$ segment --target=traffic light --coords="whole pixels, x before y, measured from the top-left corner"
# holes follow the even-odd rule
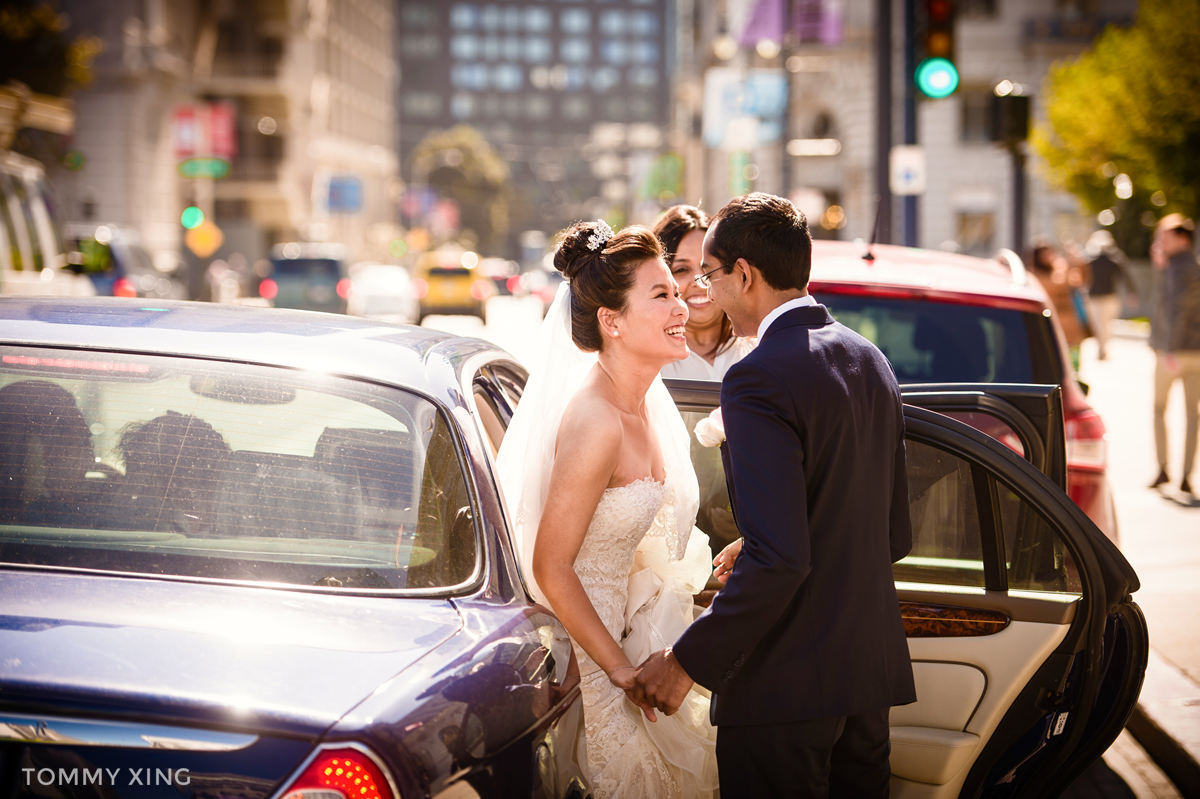
[[[954,21],[955,11],[953,0],[920,0],[921,13],[917,65],[914,77],[917,87],[925,96],[936,99],[947,97],[957,89],[959,76],[955,61]]]

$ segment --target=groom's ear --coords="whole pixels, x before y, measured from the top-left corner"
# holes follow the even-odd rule
[[[751,289],[757,281],[761,279],[761,275],[757,271],[744,257],[739,257],[734,265],[733,273],[730,277],[738,281],[741,291],[745,292]]]

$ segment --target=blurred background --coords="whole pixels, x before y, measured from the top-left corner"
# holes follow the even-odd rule
[[[0,4],[0,147],[17,201],[6,195],[6,294],[19,284],[15,276],[68,260],[102,292],[291,304],[286,285],[292,274],[329,274],[329,285],[301,304],[346,311],[350,279],[361,264],[400,266],[427,310],[397,298],[391,311],[401,318],[439,311],[427,273],[463,268],[470,299],[443,303],[447,311],[473,313],[492,294],[546,291],[545,254],[556,232],[581,217],[650,224],[666,206],[685,201],[715,212],[729,197],[756,189],[789,196],[805,211],[818,238],[869,239],[990,256],[1004,246],[1022,253],[1035,238],[1082,243],[1098,228],[1109,229],[1140,280],[1153,223],[1170,209],[1196,216],[1200,139],[1200,67],[1193,55],[1200,24],[1195,0],[566,0],[3,0]]]

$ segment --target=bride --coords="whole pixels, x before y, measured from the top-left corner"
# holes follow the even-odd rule
[[[542,325],[541,352],[498,455],[498,471],[514,519],[519,556],[536,598],[552,608],[569,632],[580,666],[590,776],[596,797],[687,797],[709,795],[716,789],[715,732],[708,722],[708,698],[695,690],[677,713],[665,717],[635,703],[635,665],[672,642],[692,620],[692,594],[701,589],[712,569],[707,539],[692,527],[699,495],[690,460],[686,427],[657,373],[665,364],[687,357],[686,307],[666,265],[660,243],[649,229],[634,226],[615,234],[603,221],[578,223],[567,230],[553,261],[566,278]]]

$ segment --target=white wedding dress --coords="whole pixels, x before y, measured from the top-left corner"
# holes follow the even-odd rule
[[[692,595],[703,587],[711,568],[707,538],[696,530],[682,559],[669,559],[664,535],[646,535],[654,526],[668,523],[673,514],[669,486],[647,478],[604,491],[575,562],[575,572],[611,636],[621,643],[631,663],[638,664],[652,652],[670,645],[692,619]],[[659,712],[657,722],[650,722],[579,646],[574,647],[580,666],[589,768],[596,797],[710,797],[717,786],[714,728],[708,722],[708,696],[693,688],[679,711],[671,717]]]
[[[620,643],[631,664],[638,665],[652,653],[671,645],[694,618],[693,595],[702,589],[712,571],[708,538],[694,526],[700,491],[689,453],[689,433],[665,386],[657,379],[647,393],[646,406],[664,458],[665,480],[661,483],[647,478],[604,491],[573,565],[582,585],[612,638]],[[579,646],[574,647],[580,667],[591,788],[597,798],[671,799],[710,796],[717,789],[716,731],[708,722],[708,699],[702,688],[693,688],[679,712],[650,723]],[[532,555],[554,460],[558,427],[565,408],[596,361],[596,354],[582,352],[571,342],[569,284],[564,282],[546,315],[538,339],[543,348],[528,362],[530,376],[497,455],[497,471],[513,527],[513,537],[526,585],[538,602],[547,603],[533,578]]]

